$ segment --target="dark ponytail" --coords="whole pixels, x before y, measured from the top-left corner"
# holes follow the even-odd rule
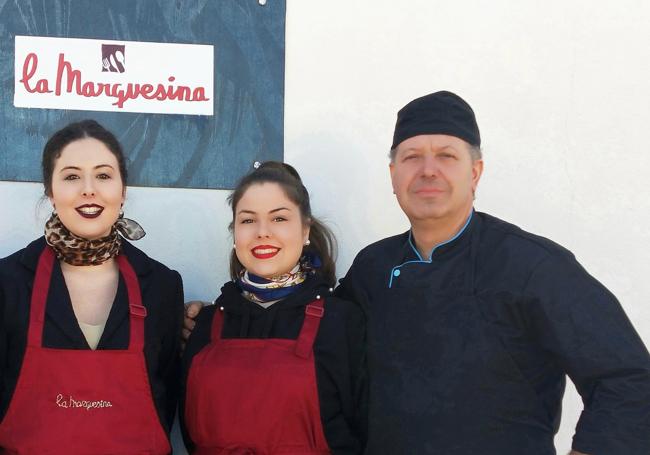
[[[255,184],[276,183],[282,188],[288,198],[299,207],[303,224],[310,227],[309,239],[311,243],[303,248],[303,255],[317,255],[320,259],[322,264],[318,271],[331,286],[335,285],[336,279],[335,268],[336,240],[330,229],[312,215],[309,194],[295,168],[287,164],[273,161],[263,163],[240,180],[228,199],[233,215],[233,220],[228,228],[233,232],[234,222],[237,204],[250,186]],[[230,260],[230,275],[233,280],[238,278],[244,270],[233,249]]]

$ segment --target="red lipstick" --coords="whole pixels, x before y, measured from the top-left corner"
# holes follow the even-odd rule
[[[250,250],[253,256],[258,259],[268,259],[274,257],[280,250],[280,248],[274,246],[268,245],[259,245]]]

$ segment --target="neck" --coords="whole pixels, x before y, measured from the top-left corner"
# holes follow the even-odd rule
[[[61,269],[64,273],[72,272],[70,273],[98,274],[105,273],[117,269],[117,263],[114,258],[110,258],[103,263],[96,265],[72,265],[63,261],[60,261]]]
[[[461,212],[455,216],[449,218],[432,220],[412,220],[411,224],[412,240],[421,257],[427,259],[434,248],[442,243],[448,241],[456,235],[463,227],[467,221],[474,207],[470,206],[467,210]]]

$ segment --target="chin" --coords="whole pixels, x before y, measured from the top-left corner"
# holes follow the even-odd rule
[[[93,231],[77,231],[70,229],[70,233],[71,232],[77,236],[83,238],[87,240],[96,240],[107,236],[110,234],[110,230],[106,231],[103,231],[99,232],[95,230]]]
[[[270,274],[266,272],[262,271],[258,271],[249,269],[247,269],[248,273],[265,279],[269,280],[273,277],[278,275],[275,274]]]
[[[416,210],[409,213],[408,218],[413,221],[432,221],[442,219],[446,217],[449,213],[448,211],[440,209],[438,210],[433,210],[430,208],[425,209]]]

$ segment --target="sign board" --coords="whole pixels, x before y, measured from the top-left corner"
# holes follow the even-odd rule
[[[0,2],[0,181],[41,181],[40,163],[43,146],[52,133],[71,122],[89,118],[95,119],[115,134],[127,154],[130,186],[231,189],[240,177],[251,169],[254,161],[283,160],[285,0],[269,0],[262,6],[258,0],[213,1],[193,0],[113,0],[109,2],[90,0],[49,0],[45,2]]]
[[[21,36],[15,36],[14,107],[68,109],[98,111],[201,115],[213,115],[213,45],[199,45],[138,42]]]

